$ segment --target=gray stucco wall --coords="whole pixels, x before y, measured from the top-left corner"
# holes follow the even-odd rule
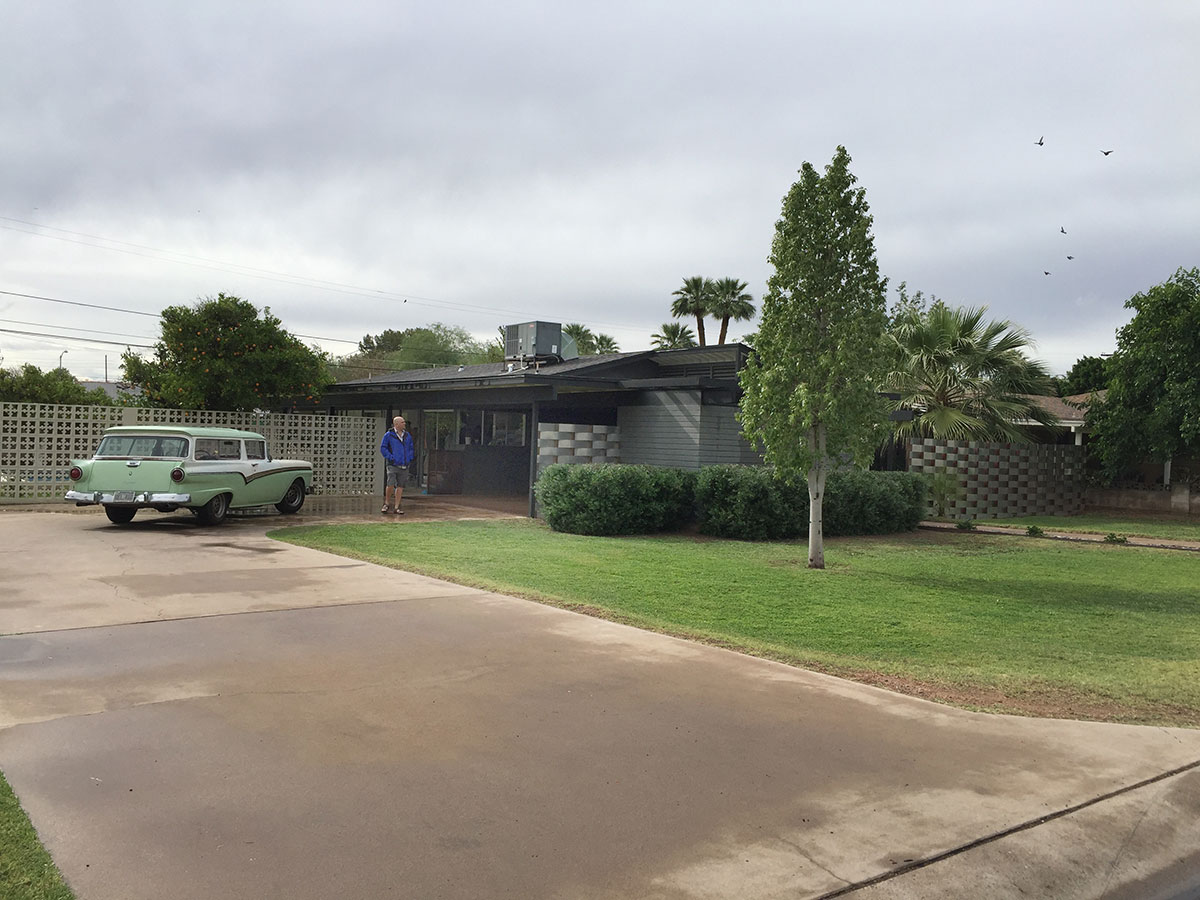
[[[740,423],[736,420],[737,407],[717,406],[701,406],[701,421],[702,425],[700,455],[701,466],[720,464],[759,465],[763,463],[762,455],[742,436]]]
[[[638,405],[622,406],[618,412],[621,441],[621,459],[623,463],[665,466],[690,469],[721,463],[758,464],[762,459],[741,435],[734,407],[701,405],[701,393],[697,391],[664,391],[646,392]]]

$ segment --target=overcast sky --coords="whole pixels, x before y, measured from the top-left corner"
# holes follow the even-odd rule
[[[11,296],[25,294],[151,313],[223,291],[271,308],[291,332],[316,337],[333,354],[347,353],[364,334],[442,321],[489,339],[499,325],[530,320],[580,321],[616,337],[623,350],[643,349],[669,315],[670,295],[687,275],[740,276],[758,302],[770,270],[766,260],[782,198],[805,160],[823,169],[843,143],[870,205],[881,273],[955,304],[981,305],[1032,330],[1041,357],[1061,373],[1078,357],[1112,351],[1129,297],[1200,261],[1200,2],[1174,2],[681,2],[527,3],[441,2],[59,2],[7,3],[0,43],[0,288],[0,350],[4,365],[63,365],[82,378],[117,377],[123,340],[150,344],[158,331],[154,318]],[[113,346],[11,332],[87,335]]]

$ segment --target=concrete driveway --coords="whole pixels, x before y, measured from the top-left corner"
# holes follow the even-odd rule
[[[152,898],[572,898],[1029,897],[1168,896],[1194,875],[1200,828],[1200,732],[1026,719],[971,713],[531,603],[273,542],[263,536],[279,519],[246,519],[203,530],[186,517],[152,517],[138,527],[112,528],[103,516],[1,513],[0,544],[0,765],[80,900]],[[408,522],[388,524],[401,542]]]

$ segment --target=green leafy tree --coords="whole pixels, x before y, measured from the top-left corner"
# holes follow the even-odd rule
[[[654,349],[663,350],[689,349],[697,346],[696,339],[690,327],[684,323],[672,322],[662,324],[659,332],[652,335],[651,342]]]
[[[26,364],[18,368],[0,369],[0,402],[78,405],[117,405],[101,388],[88,389],[77,381],[66,369],[61,367],[44,372],[36,365]]]
[[[893,328],[900,322],[916,318],[925,313],[929,305],[940,302],[935,295],[926,296],[919,289],[910,295],[906,282],[900,282],[896,289],[898,296],[889,313],[889,328]]]
[[[378,335],[365,335],[358,345],[359,352],[365,354],[384,353],[400,350],[404,343],[405,331],[399,331],[391,329],[386,329]]]
[[[748,321],[755,315],[756,309],[751,295],[746,292],[747,283],[734,278],[724,278],[712,282],[712,291],[707,307],[708,314],[721,321],[718,344],[725,344],[730,320],[741,321]]]
[[[1028,395],[1050,395],[1054,390],[1045,365],[1025,355],[1032,343],[1028,332],[1006,320],[985,320],[987,308],[950,307],[938,300],[926,310],[914,309],[899,317],[888,331],[891,368],[882,385],[895,396],[891,403],[892,409],[912,412],[910,420],[893,422],[896,437],[924,436],[960,440],[1028,442],[1032,436],[1019,420],[1032,420],[1051,427],[1057,420]]]
[[[1117,350],[1109,360],[1108,391],[1104,402],[1093,404],[1089,410],[1092,444],[1109,478],[1117,478],[1125,467],[1147,460],[1165,462],[1176,457],[1200,457],[1200,268],[1179,269],[1170,279],[1130,298],[1124,306],[1135,311],[1134,318],[1117,333]]]
[[[1055,380],[1059,396],[1065,397],[1105,390],[1108,386],[1109,374],[1108,360],[1102,357],[1084,356],[1077,360],[1063,378]]]
[[[865,193],[849,170],[850,157],[841,145],[823,176],[807,161],[783,201],[769,259],[774,269],[768,281],[754,350],[740,376],[744,394],[739,418],[748,437],[764,446],[766,459],[787,479],[805,473],[810,501],[808,566],[824,569],[822,510],[827,474],[847,455],[862,465],[871,459],[885,415],[876,389],[884,373],[880,351],[886,322],[885,302],[886,280],[879,275]]]
[[[684,279],[683,286],[672,293],[675,298],[671,308],[672,317],[679,318],[693,315],[696,320],[699,346],[706,346],[704,319],[709,313],[709,304],[712,298],[713,282],[709,279],[698,275]]]
[[[506,350],[506,341],[507,337],[505,328],[501,326],[497,328],[498,336],[484,346],[483,357],[479,362],[503,362]]]
[[[223,293],[197,302],[194,306],[171,306],[162,311],[161,335],[149,360],[128,351],[122,357],[125,380],[141,388],[146,405],[179,408],[242,410],[273,407],[294,398],[317,399],[330,381],[325,355],[308,347],[281,327],[281,322],[265,308],[261,313],[249,302]]]
[[[388,329],[376,335],[367,335],[359,342],[360,352],[339,358],[332,363],[331,372],[337,381],[358,379],[380,374],[424,368],[478,363],[503,359],[503,343],[493,342],[493,347],[477,340],[463,328],[436,322],[429,325],[397,330]]]

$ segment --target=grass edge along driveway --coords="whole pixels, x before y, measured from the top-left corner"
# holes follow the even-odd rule
[[[40,842],[32,825],[4,777],[0,774],[0,896],[8,900],[74,900],[74,895],[62,878],[61,874]]]
[[[922,533],[828,540],[826,571],[807,570],[804,542],[745,543],[682,535],[623,538],[600,538],[554,533],[542,524],[524,520],[293,527],[269,533],[277,539],[472,586],[523,597],[968,708],[998,712],[1131,723],[1200,727],[1200,555],[1138,548],[1072,544],[971,534]]]

